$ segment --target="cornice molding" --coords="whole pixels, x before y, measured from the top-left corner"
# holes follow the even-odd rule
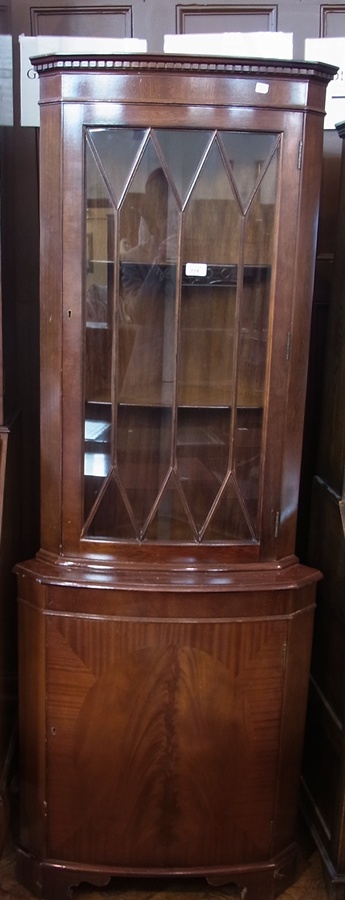
[[[115,71],[149,71],[215,74],[234,74],[242,76],[272,77],[276,75],[290,79],[294,77],[304,77],[328,83],[332,75],[336,73],[337,68],[328,64],[319,62],[262,59],[215,57],[203,57],[176,55],[157,55],[139,54],[113,55],[79,54],[72,55],[56,54],[36,57],[32,59],[32,65],[39,75],[50,74],[55,71],[79,72],[85,70],[108,72]]]

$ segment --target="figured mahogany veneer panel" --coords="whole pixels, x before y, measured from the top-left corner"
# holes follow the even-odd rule
[[[286,620],[216,623],[116,620],[51,615],[47,621],[48,686],[48,856],[107,865],[140,866],[194,866],[202,858],[206,865],[264,860],[269,855],[275,793],[274,772],[277,766],[284,677],[283,657],[287,631]]]

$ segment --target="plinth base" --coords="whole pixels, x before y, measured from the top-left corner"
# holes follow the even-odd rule
[[[179,878],[181,882],[181,894],[186,880],[205,879],[210,886],[226,886],[234,888],[234,896],[248,900],[274,900],[291,885],[295,877],[297,854],[297,845],[291,845],[286,851],[274,859],[260,866],[234,867],[222,867],[212,870],[195,869],[188,871],[149,871],[135,870],[127,871],[114,868],[100,869],[84,866],[38,860],[21,848],[17,848],[17,869],[18,879],[34,896],[48,900],[69,900],[73,894],[73,889],[83,882],[96,887],[106,887],[112,878],[119,879],[119,895],[125,877],[127,885],[130,878],[136,878],[136,885],[145,890],[146,883],[150,882],[150,889],[155,890],[152,879],[157,882],[157,892],[162,890],[162,879],[168,892],[171,881]]]

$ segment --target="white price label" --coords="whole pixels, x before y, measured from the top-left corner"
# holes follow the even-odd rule
[[[267,94],[269,90],[269,84],[261,82],[257,82],[255,88],[256,93]]]
[[[207,264],[199,263],[187,263],[185,268],[185,272],[187,277],[205,277],[207,273]]]

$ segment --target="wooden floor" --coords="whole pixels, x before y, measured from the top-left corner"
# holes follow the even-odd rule
[[[231,900],[240,896],[229,888],[214,889],[200,880],[167,880],[142,884],[129,879],[113,880],[107,887],[102,889],[88,887],[84,885],[73,891],[71,896],[77,900]],[[319,854],[304,831],[301,842],[301,853],[296,881],[293,886],[280,895],[280,900],[328,900]],[[0,892],[0,900],[6,900],[6,895],[12,900],[32,900],[32,895],[16,881],[14,851],[11,845],[4,853],[0,865],[0,885],[3,893]]]

